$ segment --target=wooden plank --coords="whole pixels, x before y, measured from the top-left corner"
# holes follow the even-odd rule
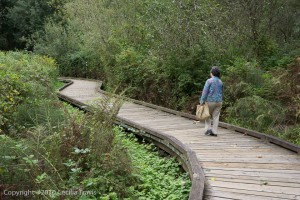
[[[300,179],[300,174],[290,174],[292,173],[287,174],[275,173],[269,172],[271,173],[266,172],[252,171],[238,171],[214,170],[210,170],[204,169],[205,174],[211,176],[225,175],[238,176],[246,176],[261,177],[263,180],[263,177],[269,178],[267,177],[280,178],[293,178]],[[299,191],[300,193],[300,190]]]
[[[225,142],[219,141],[221,142],[216,142],[213,138],[209,141],[203,141],[203,142],[200,140],[194,140],[193,142],[189,141],[183,141],[186,143],[191,144],[195,144],[199,146],[215,146],[217,148],[226,148],[231,147],[235,148],[242,147],[251,147],[255,146],[259,147],[259,145],[267,145],[269,144],[264,144],[258,141],[252,141],[240,143],[236,143],[233,141],[229,142],[223,141]]]
[[[201,128],[200,126],[198,127],[194,126],[196,125],[192,125],[189,123],[185,123],[187,124],[182,124],[180,125],[176,124],[160,125],[152,125],[156,128],[155,129],[163,132],[168,135],[172,135],[176,136],[176,135],[169,133],[165,132],[167,131],[174,130],[174,129],[181,130],[185,131],[185,133],[190,133],[187,131],[197,128]],[[197,133],[193,133],[191,134],[195,134]],[[194,136],[197,137],[197,135]]]
[[[230,198],[216,197],[208,195],[205,195],[204,198],[206,200],[235,200],[231,198]]]
[[[198,153],[196,150],[196,155],[203,156],[208,156],[211,158],[218,159],[222,159],[226,157],[226,158],[231,159],[229,158],[237,159],[237,158],[241,159],[245,158],[246,159],[265,160],[273,159],[274,160],[284,160],[300,162],[300,158],[296,155],[279,155],[261,154],[242,154],[234,153],[236,154],[230,153],[231,154],[227,153],[228,154],[222,153],[217,153],[219,154],[213,153],[208,153],[202,154],[204,153]]]
[[[207,192],[213,192],[217,191],[222,192],[228,192],[235,193],[244,194],[248,195],[252,197],[259,196],[271,197],[275,198],[288,199],[293,199],[293,200],[297,199],[297,195],[289,194],[271,193],[269,192],[259,191],[245,190],[241,189],[229,188],[215,187],[213,188],[210,186],[207,187]],[[252,199],[260,200],[262,199],[261,198],[254,198]]]
[[[200,162],[224,162],[228,163],[232,162],[237,163],[243,163],[248,162],[257,164],[298,164],[299,162],[298,160],[288,159],[283,160],[279,159],[264,159],[246,158],[212,158],[202,157],[198,155],[197,154],[197,158],[198,158]]]
[[[286,152],[279,149],[267,148],[261,149],[263,148],[255,149],[255,152],[254,149],[244,149],[238,148],[240,149],[235,148],[217,149],[214,148],[212,149],[198,148],[194,150],[194,151],[199,154],[238,154],[257,155],[273,154],[274,155],[293,155],[296,153],[289,151]]]
[[[280,169],[264,169],[246,168],[234,168],[214,167],[211,167],[207,168],[203,168],[204,170],[207,169],[207,171],[217,170],[224,171],[243,171],[260,172],[267,172],[274,173],[295,174],[300,174],[300,170],[296,170]],[[300,180],[299,181],[300,183]]]
[[[271,177],[251,176],[244,175],[234,176],[230,174],[215,174],[213,173],[209,174],[207,172],[205,177],[208,179],[217,179],[222,178],[233,179],[237,178],[242,181],[243,180],[255,180],[260,181],[264,183],[269,184],[269,182],[273,182],[271,183],[277,185],[285,184],[289,185],[290,184],[300,184],[299,180],[297,179],[292,179],[289,177]]]
[[[158,111],[152,110],[151,110],[143,108],[134,108],[136,107],[127,108],[121,107],[119,111],[118,115],[126,116],[126,115],[130,116],[130,114],[134,114],[149,113],[155,114]]]
[[[130,112],[130,111],[127,113],[120,113],[119,115],[123,117],[130,118],[132,120],[137,120],[135,119],[139,120],[142,119],[147,120],[148,118],[165,119],[174,119],[170,116],[161,114],[156,114],[152,112],[142,112],[144,113],[140,112],[138,113],[134,112]]]
[[[156,127],[161,126],[165,127],[169,125],[175,124],[178,126],[185,125],[189,124],[190,125],[192,124],[188,121],[183,121],[180,119],[175,119],[171,117],[157,116],[153,115],[149,115],[146,113],[142,113],[141,117],[135,114],[131,114],[131,116],[125,115],[119,115],[133,121],[136,121],[137,123],[144,124],[150,127],[151,126],[151,127],[155,126]],[[148,123],[151,122],[151,125]]]
[[[167,127],[166,125],[154,125],[155,129],[160,130],[158,131],[163,131],[165,133],[169,135],[174,135],[171,133],[175,130],[179,130],[182,131],[187,132],[191,130],[192,131],[191,134],[196,133],[198,132],[199,136],[202,135],[204,135],[205,134],[198,130],[204,127],[204,125],[200,125],[192,124],[188,123],[187,125],[180,124],[170,125],[168,123]],[[198,131],[195,131],[196,130]]]
[[[200,161],[207,162],[213,162],[220,163],[224,162],[229,163],[242,163],[246,162],[254,164],[275,164],[298,164],[298,160],[288,159],[283,160],[279,159],[262,159],[248,158],[244,158],[234,157],[226,158],[212,157],[208,158],[204,156],[201,156],[197,155],[197,157]]]
[[[284,187],[295,188],[300,188],[300,181],[296,182],[296,180],[293,182],[286,182],[289,180],[285,179],[278,179],[277,177],[277,180],[284,180],[283,182],[281,181],[273,181],[268,178],[264,179],[260,179],[262,178],[260,177],[253,178],[253,176],[251,176],[247,178],[247,176],[240,176],[230,177],[226,177],[214,176],[213,174],[211,175],[207,175],[207,180],[212,180],[216,181],[232,183],[241,183],[259,185],[278,186]]]
[[[283,164],[273,163],[272,164],[266,163],[252,163],[246,162],[242,163],[238,162],[204,162],[200,163],[200,165],[205,168],[212,167],[210,166],[217,167],[221,167],[232,168],[236,167],[239,168],[241,167],[255,169],[285,169],[296,170],[300,170],[300,165],[298,164],[289,164],[291,163],[285,164],[287,163]]]
[[[300,195],[300,191],[299,188],[294,188],[288,187],[290,188],[278,186],[259,185],[252,184],[238,183],[229,182],[213,181],[208,181],[210,186],[214,187],[231,188],[238,188],[244,190],[262,192],[267,192],[275,194],[285,194],[296,195]]]
[[[243,200],[251,200],[255,199],[262,200],[293,200],[295,199],[295,195],[281,195],[270,193],[265,193],[267,192],[262,193],[258,193],[256,192],[250,193],[248,192],[242,193],[243,191],[241,190],[233,192],[231,191],[221,191],[215,190],[217,191],[208,191],[207,190],[206,195],[211,196],[211,199],[215,199],[215,197],[220,198],[229,198]]]
[[[137,117],[135,116],[139,115],[143,117],[158,117],[173,118],[174,116],[170,114],[148,109],[140,108],[137,109],[133,108],[124,109],[122,106],[118,114],[123,116],[132,117]],[[147,115],[142,115],[143,112],[147,113]]]
[[[212,180],[219,180],[225,182],[239,182],[256,181],[260,181],[260,183],[257,182],[259,186],[260,184],[271,185],[278,185],[282,186],[286,185],[287,186],[300,188],[299,186],[300,182],[298,181],[298,177],[287,176],[271,174],[265,174],[263,173],[259,175],[259,174],[253,175],[255,174],[240,174],[240,175],[228,173],[220,174],[222,173],[209,173],[205,172],[207,179]],[[239,181],[234,181],[235,179],[239,179]]]
[[[274,147],[274,146],[267,144],[263,143],[259,143],[254,145],[247,145],[249,146],[243,145],[239,145],[232,143],[234,144],[229,144],[228,146],[224,146],[221,148],[225,150],[228,149],[247,149],[255,151],[257,149],[273,149]],[[207,144],[199,145],[199,143],[195,142],[186,142],[189,146],[190,148],[197,149],[204,149],[211,148],[209,147],[214,145]],[[216,147],[212,149],[218,149]],[[212,139],[211,141],[213,141]]]
[[[161,119],[151,120],[144,120],[146,119],[141,120],[139,119],[135,119],[136,122],[142,124],[147,124],[149,126],[151,125],[148,123],[152,123],[150,124],[154,126],[157,124],[160,124],[165,123],[162,125],[166,126],[165,125],[169,124],[169,123],[178,125],[179,126],[184,123],[193,124],[189,121],[185,120],[178,118],[180,119],[176,118],[178,119],[172,118],[159,118]]]
[[[136,117],[140,114],[136,115],[135,113],[130,115],[132,116],[130,117],[126,116],[128,115],[118,114],[117,116],[125,118],[132,120],[135,120],[133,119],[138,118],[142,120],[148,120],[157,119],[157,117],[151,116],[142,116]]]

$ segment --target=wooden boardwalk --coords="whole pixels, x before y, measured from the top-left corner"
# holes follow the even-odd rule
[[[250,200],[273,200],[295,199],[300,200],[300,155],[294,152],[262,140],[224,128],[219,128],[219,132],[218,137],[204,136],[204,124],[194,120],[165,112],[131,102],[125,102],[120,109],[118,116],[131,121],[139,126],[151,129],[174,137],[196,153],[199,165],[202,167],[205,177],[205,188],[204,199],[219,200],[233,199]],[[88,105],[98,98],[102,98],[104,95],[96,91],[99,86],[99,82],[84,80],[74,80],[73,84],[61,91],[61,94]]]

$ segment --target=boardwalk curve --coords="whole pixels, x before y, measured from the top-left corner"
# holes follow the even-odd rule
[[[224,123],[221,123],[218,137],[209,137],[204,135],[204,124],[195,120],[193,116],[157,106],[133,100],[129,100],[123,104],[118,114],[118,123],[122,123],[136,128],[140,130],[144,137],[149,137],[155,141],[168,151],[175,153],[183,162],[187,171],[189,172],[193,183],[189,199],[209,199],[216,200],[237,199],[254,200],[264,199],[268,200],[272,199],[276,200],[287,199],[300,200],[300,148],[297,146],[273,137]],[[94,99],[101,98],[107,93],[99,90],[100,82],[93,80],[84,80],[72,79],[73,84],[63,89],[57,96],[78,106],[89,105]]]

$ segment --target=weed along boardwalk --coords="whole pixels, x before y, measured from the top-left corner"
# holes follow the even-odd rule
[[[131,100],[126,100],[119,111],[118,116],[118,122],[139,129],[142,136],[152,139],[156,144],[178,157],[182,162],[185,168],[190,174],[192,181],[192,190],[190,194],[190,199],[202,199],[220,200],[224,199],[259,200],[272,200],[295,199],[300,200],[300,152],[299,147],[269,136],[227,124],[221,123],[218,137],[204,136],[204,124],[196,120],[193,116],[138,101]],[[59,92],[59,97],[78,106],[88,105],[98,98],[102,98],[106,93],[99,90],[100,81],[72,79],[73,84],[71,84]]]

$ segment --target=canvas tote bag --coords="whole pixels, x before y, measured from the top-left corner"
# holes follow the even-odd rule
[[[210,118],[209,108],[207,103],[206,103],[202,105],[197,105],[196,116],[198,118],[201,120],[204,120]]]

